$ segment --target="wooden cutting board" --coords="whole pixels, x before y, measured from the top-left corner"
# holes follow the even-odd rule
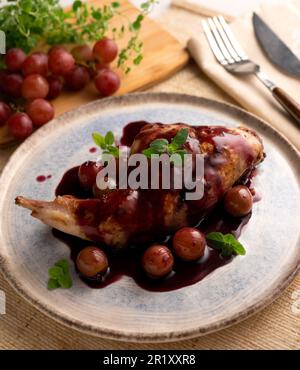
[[[132,71],[126,75],[118,69],[115,69],[121,78],[121,87],[116,95],[119,95],[138,90],[142,90],[158,82],[167,78],[183,67],[188,62],[188,54],[184,47],[171,35],[153,20],[147,17],[143,22],[140,38],[144,44],[143,52],[144,58],[140,65],[132,67]],[[99,95],[91,82],[83,91],[76,93],[63,92],[58,98],[53,101],[55,108],[56,116],[61,114],[71,109],[99,98]],[[139,11],[126,0],[120,0],[121,6],[120,11],[131,20],[135,19]],[[6,126],[0,128],[0,146],[8,145],[13,139],[9,134]],[[117,16],[112,21],[112,27],[115,25],[126,24],[126,19]],[[92,0],[88,2],[95,6],[101,6],[106,3],[112,1],[104,0]],[[122,40],[117,40],[120,48],[127,42],[126,34]]]

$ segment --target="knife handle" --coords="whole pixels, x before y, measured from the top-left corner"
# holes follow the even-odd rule
[[[273,95],[280,104],[284,107],[287,112],[295,118],[298,123],[300,123],[300,104],[295,101],[291,96],[287,94],[284,90],[277,86],[276,86],[272,88],[272,93]]]

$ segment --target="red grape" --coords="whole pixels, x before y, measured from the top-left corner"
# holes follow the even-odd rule
[[[96,178],[98,173],[100,172],[103,167],[95,162],[91,161],[87,161],[82,164],[79,168],[78,174],[80,183],[82,187],[88,190],[91,190],[96,182]]]
[[[95,277],[96,275],[105,273],[108,267],[108,261],[105,253],[100,249],[91,245],[90,247],[86,247],[82,249],[78,255],[76,260],[76,264],[78,269],[84,276],[89,277]]]
[[[87,68],[85,67],[76,65],[70,73],[69,73],[65,76],[65,80],[67,87],[71,90],[77,91],[82,89],[86,86],[90,79],[90,76]]]
[[[48,70],[48,55],[45,53],[40,52],[36,52],[27,57],[23,63],[22,68],[22,72],[25,77],[32,74],[39,74],[43,76],[47,76]]]
[[[5,61],[5,63],[9,71],[13,72],[17,72],[20,71],[23,63],[26,58],[26,55],[22,49],[18,48],[11,48],[13,49],[9,49],[6,54],[4,59]]]
[[[113,94],[119,89],[120,85],[120,79],[118,75],[114,72],[110,70],[106,69],[101,69],[103,70],[100,70],[95,78],[94,82],[97,89],[103,97],[109,96]]]
[[[49,60],[48,62],[50,71],[55,75],[62,76],[63,76],[69,73],[74,68],[75,62],[74,58],[73,57],[70,53],[66,51],[61,48],[57,48],[50,52],[49,56]]]
[[[30,99],[44,98],[46,97],[49,91],[49,85],[46,79],[40,75],[36,74],[34,74],[26,77],[23,82],[21,92],[22,90],[22,96],[27,99],[32,100]]]
[[[87,45],[78,45],[71,50],[71,53],[77,62],[89,62],[93,60],[93,53],[91,48]]]
[[[54,109],[52,104],[46,100],[42,99],[36,99],[32,101],[26,106],[26,112],[31,119],[34,125],[37,126],[41,126],[46,123],[53,119],[54,115]]]
[[[61,50],[66,51],[68,50],[64,47],[66,46],[60,45],[55,45],[51,47],[48,51],[48,55],[54,51]]]
[[[4,78],[4,83],[3,88],[4,92],[14,98],[20,98],[22,94],[21,93],[21,89],[23,81],[23,77],[22,76],[18,74],[12,73],[13,74],[9,74],[5,77]]]
[[[17,112],[10,117],[8,121],[8,127],[11,134],[16,138],[21,140],[27,138],[33,131],[33,125],[31,120],[27,114],[25,113]]]
[[[206,241],[204,234],[199,231],[199,230],[194,228],[184,227],[176,232],[173,241],[173,247],[175,252],[177,256],[186,261],[191,261],[196,260],[203,256],[205,251]]]
[[[6,103],[2,102],[0,102],[0,127],[3,126],[12,114],[12,110],[11,109]]]
[[[224,201],[224,206],[226,211],[230,214],[235,217],[239,217],[247,215],[252,209],[253,202],[253,198],[251,193],[248,187],[242,185],[236,186],[228,190],[225,196]]]
[[[107,38],[104,38],[95,43],[95,44],[93,48],[93,54],[95,58],[98,62],[105,63],[109,63],[113,61],[116,57],[118,53],[118,47],[115,41],[111,39]]]
[[[172,254],[170,250],[166,247],[162,245],[153,245],[146,250],[142,258],[142,265],[144,269],[148,274],[151,277],[155,278],[159,278],[163,277],[171,272],[174,263],[174,259]]]
[[[61,78],[56,76],[50,75],[47,79],[49,86],[49,90],[48,94],[46,98],[49,100],[52,100],[56,98],[61,92],[63,88],[63,82]]]

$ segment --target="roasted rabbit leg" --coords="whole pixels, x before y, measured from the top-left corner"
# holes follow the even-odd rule
[[[62,231],[88,240],[103,243],[113,248],[125,247],[132,243],[149,242],[159,237],[163,237],[180,228],[187,225],[194,226],[221,200],[226,192],[244,175],[264,159],[263,145],[261,140],[255,132],[245,128],[228,128],[217,126],[190,126],[183,124],[164,125],[160,124],[148,124],[143,126],[132,142],[131,153],[137,153],[148,147],[151,142],[158,138],[165,138],[170,141],[181,128],[189,127],[189,136],[184,146],[187,152],[193,154],[200,153],[204,155],[204,195],[201,200],[187,201],[182,197],[182,191],[174,190],[123,190],[117,189],[105,195],[99,199],[78,199],[71,196],[59,196],[52,202],[30,200],[23,197],[16,197],[16,203],[21,206],[32,210],[32,216],[37,218],[46,224]]]

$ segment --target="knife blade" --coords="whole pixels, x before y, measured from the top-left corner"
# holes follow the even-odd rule
[[[257,13],[253,13],[253,19],[252,17],[256,37],[260,45],[269,59],[278,67],[284,71],[296,77],[300,77],[300,60],[276,34],[272,30],[262,19]]]

